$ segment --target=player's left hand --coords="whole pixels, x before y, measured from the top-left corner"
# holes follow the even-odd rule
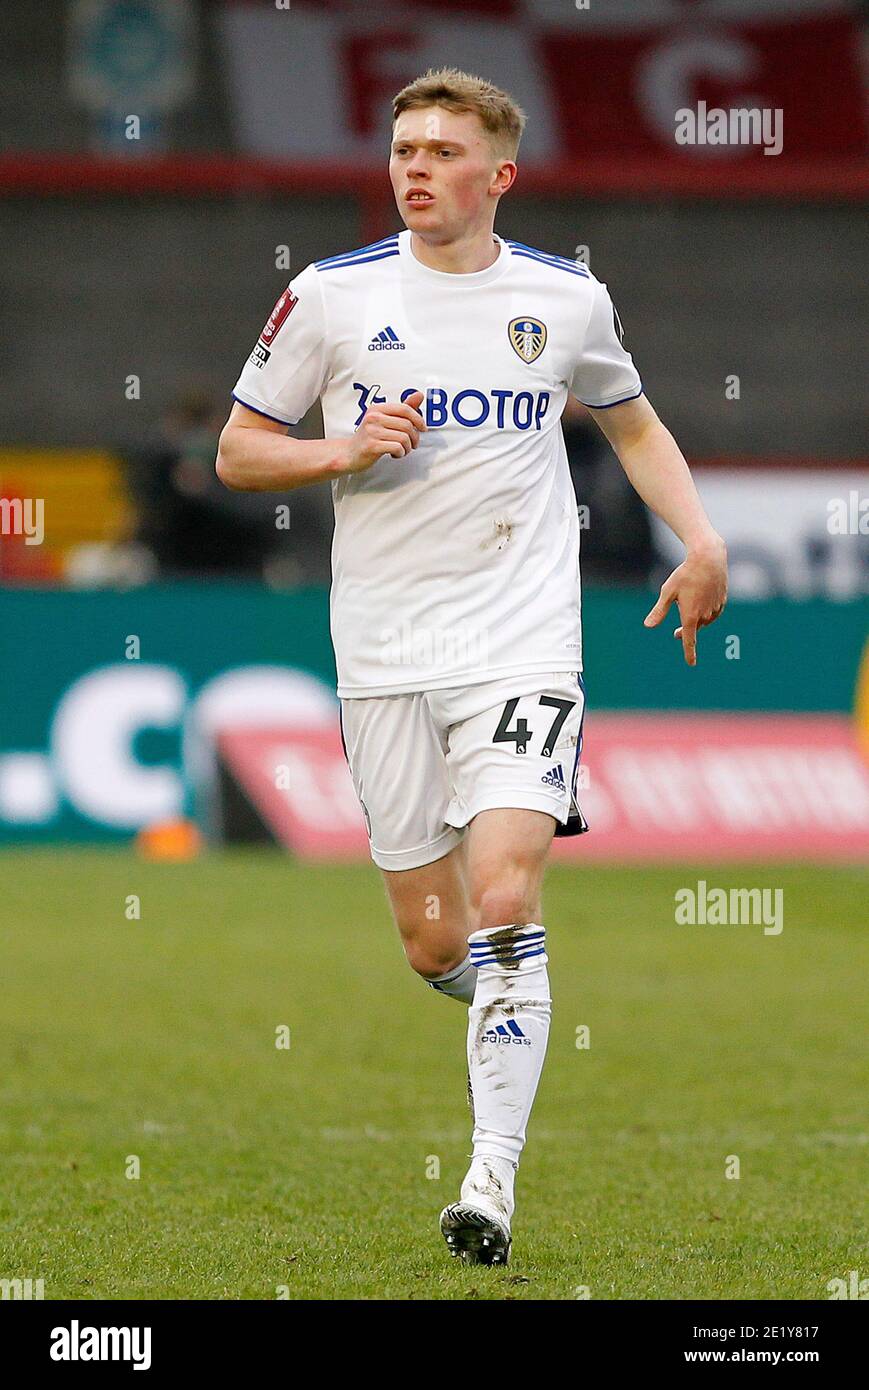
[[[644,626],[654,627],[662,622],[674,601],[678,604],[681,625],[673,632],[676,639],[681,638],[685,660],[691,667],[697,663],[697,633],[699,628],[709,625],[719,617],[725,605],[727,596],[727,560],[725,542],[717,534],[708,541],[689,550],[685,560],[675,569],[662,586],[658,600],[644,620]]]

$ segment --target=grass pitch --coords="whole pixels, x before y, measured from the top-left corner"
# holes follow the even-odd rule
[[[869,960],[864,924],[867,876],[854,869],[768,866],[762,869],[550,869],[545,910],[555,1005],[548,1058],[517,1183],[513,1261],[507,1269],[470,1269],[448,1258],[436,1226],[440,1207],[456,1196],[468,1154],[463,1007],[428,990],[405,966],[374,867],[301,868],[275,852],[237,852],[183,865],[145,864],[123,851],[4,853],[0,1010],[0,1277],[44,1279],[45,1298],[237,1299],[312,1298],[481,1299],[826,1299],[828,1281],[856,1269],[865,1277],[866,1112],[865,991]],[[768,937],[759,926],[676,926],[673,893],[702,877],[717,885],[783,887],[785,931]],[[142,902],[139,921],[124,915],[131,894]],[[290,1028],[290,1049],[275,1047],[280,1026]],[[590,1048],[575,1046],[582,1025],[590,1029]]]

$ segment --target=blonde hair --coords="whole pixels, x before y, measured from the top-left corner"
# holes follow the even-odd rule
[[[494,153],[500,158],[515,160],[527,117],[517,103],[505,92],[483,79],[455,68],[432,69],[403,88],[393,99],[393,124],[405,110],[437,105],[455,113],[471,111],[478,115],[490,141]]]

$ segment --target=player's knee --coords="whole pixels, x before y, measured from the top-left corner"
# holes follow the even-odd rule
[[[535,921],[538,914],[536,904],[537,893],[536,885],[523,876],[518,876],[511,881],[484,888],[472,903],[473,930],[483,930],[500,926],[516,924],[523,925]]]
[[[425,979],[436,979],[446,974],[460,965],[467,955],[467,947],[459,951],[447,944],[412,939],[403,941],[406,957],[411,969]]]

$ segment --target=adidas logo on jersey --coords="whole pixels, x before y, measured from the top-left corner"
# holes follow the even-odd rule
[[[372,338],[368,348],[369,351],[390,350],[406,350],[406,344],[400,341],[392,326],[388,326]]]
[[[514,1044],[530,1046],[532,1041],[525,1036],[521,1029],[514,1019],[509,1019],[506,1025],[500,1024],[489,1030],[482,1037],[481,1042],[494,1042],[500,1044]]]
[[[563,771],[563,765],[559,763],[544,774],[540,779],[544,784],[555,787],[562,791],[566,790]]]

